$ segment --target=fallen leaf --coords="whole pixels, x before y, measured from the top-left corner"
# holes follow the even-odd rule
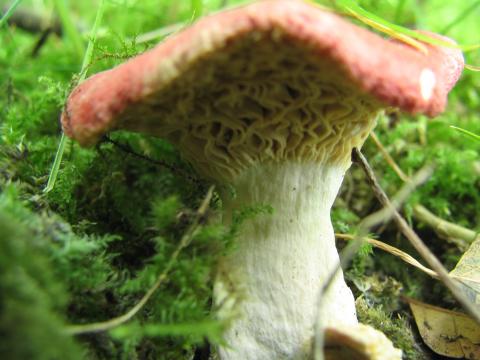
[[[461,258],[454,269],[450,273],[458,282],[462,290],[467,296],[477,307],[480,312],[480,238],[471,244],[469,248]]]
[[[413,314],[421,336],[426,345],[436,353],[445,356],[453,358],[463,358],[473,360],[480,360],[480,326],[468,316],[462,313],[452,311],[420,302],[410,298],[406,298],[409,304]]]

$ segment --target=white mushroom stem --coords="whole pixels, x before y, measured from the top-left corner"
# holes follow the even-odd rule
[[[263,204],[273,206],[274,214],[260,214],[246,221],[242,226],[233,249],[221,266],[214,290],[214,302],[219,306],[235,296],[240,296],[239,317],[233,321],[225,336],[228,347],[220,347],[219,354],[221,359],[255,360],[288,359],[304,359],[310,354],[314,326],[318,313],[317,305],[320,288],[339,260],[330,217],[330,210],[349,164],[332,164],[324,165],[312,162],[290,161],[255,165],[238,176],[233,183],[236,192],[235,196],[227,195],[223,198],[225,221],[228,225],[233,213],[246,207]],[[353,294],[343,280],[343,274],[339,274],[332,284],[320,310],[320,319],[325,326],[337,324],[357,324]]]

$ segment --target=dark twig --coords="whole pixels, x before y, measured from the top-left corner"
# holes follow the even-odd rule
[[[8,24],[15,26],[24,30],[31,33],[43,33],[46,29],[50,29],[54,33],[61,37],[62,33],[62,29],[61,24],[57,18],[51,19],[45,14],[32,10],[27,7],[19,7],[9,16],[8,20]],[[9,9],[8,7],[4,6],[0,9],[0,13],[7,14]]]
[[[132,149],[129,145],[123,144],[112,139],[107,136],[104,136],[104,141],[110,143],[124,152],[128,154],[149,162],[156,165],[163,167],[167,169],[176,175],[185,178],[189,181],[197,185],[201,184],[199,180],[185,171],[174,166],[162,160],[158,160],[152,159],[144,155],[139,153]]]
[[[33,49],[31,53],[31,56],[35,58],[36,57],[37,57],[41,49],[45,44],[51,33],[52,35],[53,29],[51,28],[46,28],[46,29],[42,31],[39,38],[35,44]]]
[[[209,360],[210,358],[211,353],[210,344],[206,338],[205,342],[197,347],[195,351],[194,356],[192,360]]]
[[[389,199],[379,184],[371,168],[362,153],[356,147],[353,151],[353,159],[364,171],[376,197],[385,208],[392,212],[393,219],[402,233],[409,241],[427,263],[438,275],[440,279],[444,284],[452,293],[452,294],[462,306],[476,322],[480,324],[480,315],[478,310],[462,292],[455,281],[449,275],[447,271],[436,257],[428,248],[403,217],[399,214],[394,205]]]

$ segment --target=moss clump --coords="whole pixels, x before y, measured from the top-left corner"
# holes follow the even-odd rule
[[[15,198],[10,194],[12,189],[6,189],[0,196],[0,357],[6,359],[82,359],[82,350],[64,331],[63,326],[65,318],[60,314],[66,310],[67,300],[67,293],[61,281],[56,278],[49,254],[49,242],[40,229],[31,225],[42,222],[40,218],[30,213],[16,202]]]

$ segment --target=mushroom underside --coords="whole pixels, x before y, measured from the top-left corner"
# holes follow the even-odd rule
[[[377,100],[362,91],[357,84],[346,75],[346,71],[328,57],[322,57],[321,51],[312,52],[306,44],[299,44],[279,35],[276,31],[262,33],[250,33],[225,44],[223,49],[205,54],[161,89],[156,89],[122,113],[116,124],[117,128],[143,132],[166,138],[179,148],[183,155],[202,175],[217,181],[227,182],[255,163],[276,162],[286,160],[312,161],[320,163],[350,162],[351,149],[362,144],[375,123],[375,118],[382,106]]]

